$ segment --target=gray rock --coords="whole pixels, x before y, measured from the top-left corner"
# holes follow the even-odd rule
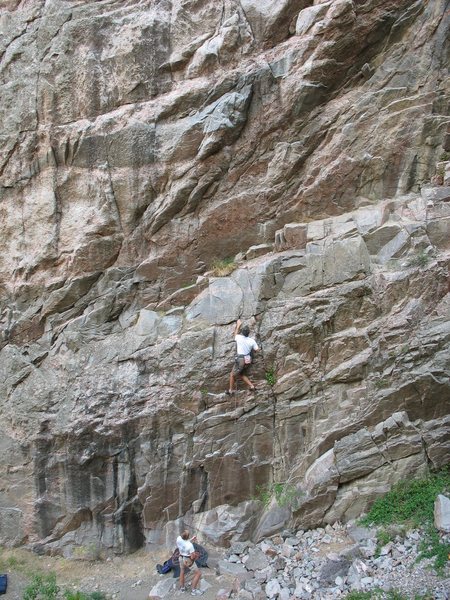
[[[340,558],[339,560],[327,560],[321,568],[320,570],[319,579],[322,584],[332,584],[337,577],[345,577],[348,573],[351,565],[350,561],[344,558]]]
[[[254,598],[253,594],[250,592],[244,589],[243,591],[241,588],[237,594],[236,598],[240,600],[253,600]]]
[[[246,581],[245,580],[244,587],[245,589],[253,594],[254,596],[262,592],[262,587],[255,579],[251,579]]]
[[[435,527],[441,531],[446,533],[450,533],[450,499],[440,493],[435,500],[434,509],[434,519]]]
[[[231,545],[229,550],[230,554],[238,555],[242,554],[251,546],[251,542],[244,542],[234,541]]]
[[[240,561],[240,560],[239,556],[235,554],[231,554],[228,558],[228,561],[232,563],[239,563]]]
[[[287,562],[283,557],[279,556],[277,557],[276,557],[272,564],[272,566],[275,570],[279,571],[284,569],[286,567],[287,563]]]
[[[253,571],[256,570],[261,570],[269,566],[269,559],[259,548],[255,548],[250,550],[249,549],[248,558],[245,563],[246,568]]]
[[[353,525],[347,528],[347,532],[350,538],[356,543],[368,540],[372,540],[376,538],[376,531],[368,528],[356,525]]]
[[[324,16],[327,10],[331,3],[324,3],[316,6],[312,6],[305,8],[301,10],[298,16],[296,24],[296,31],[295,29],[297,35],[305,35],[308,31],[320,18]]]
[[[286,544],[290,546],[297,547],[299,542],[299,541],[297,537],[287,537],[285,540],[285,544]]]
[[[281,587],[277,579],[272,579],[268,581],[266,585],[265,590],[267,597],[271,599],[276,597],[280,594],[281,590]]]
[[[252,578],[253,575],[241,564],[230,563],[226,561],[222,560],[218,562],[218,570],[219,574],[224,575],[230,575],[237,579],[238,581],[242,583],[247,580]]]
[[[165,579],[159,582],[150,590],[149,594],[149,598],[169,598],[173,597],[173,594],[177,586],[177,581],[172,578],[170,579]]]
[[[291,594],[289,589],[287,587],[283,587],[280,592],[278,596],[279,600],[288,600],[291,598]]]

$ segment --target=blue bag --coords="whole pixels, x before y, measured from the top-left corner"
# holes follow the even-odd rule
[[[165,574],[169,572],[173,567],[171,559],[169,559],[162,564],[164,565],[157,564],[156,567],[158,573],[161,574]]]
[[[0,574],[0,594],[6,594],[7,588],[7,576],[6,574],[2,574],[1,576]]]

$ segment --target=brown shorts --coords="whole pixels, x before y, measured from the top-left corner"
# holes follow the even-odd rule
[[[251,363],[249,364],[245,364],[244,357],[242,356],[236,356],[233,368],[233,374],[236,375],[243,375],[247,374],[248,369],[251,365]]]
[[[180,556],[179,560],[180,568],[181,572],[184,572],[187,567],[193,571],[198,571],[199,569],[195,561],[196,560],[192,561],[189,557],[184,557]]]

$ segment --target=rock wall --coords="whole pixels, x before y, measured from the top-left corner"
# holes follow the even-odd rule
[[[397,479],[448,463],[450,440],[449,338],[450,156],[448,65],[448,1],[256,0],[159,0],[93,3],[11,0],[0,11],[1,136],[0,189],[2,240],[0,247],[0,343],[1,453],[0,541],[72,556],[78,552],[129,551],[166,536],[170,543],[181,521],[201,530],[212,541],[226,545],[231,538],[259,538],[291,521],[302,528],[354,517]],[[250,321],[263,349],[253,368],[259,389],[255,397],[243,392],[230,399],[223,394],[233,357],[232,323],[240,316]],[[217,261],[234,257],[233,273],[218,278]],[[261,496],[275,496],[269,508]]]

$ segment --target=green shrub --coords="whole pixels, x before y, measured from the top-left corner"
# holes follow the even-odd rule
[[[256,486],[257,496],[254,498],[262,502],[266,508],[269,504],[274,497],[278,505],[278,506],[295,508],[298,499],[300,494],[294,486],[281,482],[260,486]]]
[[[372,596],[372,592],[352,591],[346,596],[345,597],[346,600],[370,600],[376,596]]]
[[[434,566],[438,573],[442,572],[450,554],[450,544],[441,542],[438,533],[433,525],[434,515],[434,503],[438,494],[450,492],[450,469],[445,469],[438,473],[432,474],[423,479],[403,481],[397,484],[384,496],[375,501],[366,517],[360,520],[363,525],[387,525],[404,523],[412,527],[425,526],[426,530],[425,537],[420,547],[421,552],[419,558],[435,558]],[[385,535],[380,532],[378,535]]]
[[[388,387],[390,383],[389,379],[385,378],[380,378],[376,380],[375,379],[374,386],[378,389],[382,389]]]
[[[423,251],[421,251],[413,257],[408,261],[408,266],[417,267],[424,267],[429,263],[431,259],[430,255],[426,253]]]
[[[229,274],[236,269],[236,265],[233,258],[227,258],[223,259],[214,259],[211,266],[212,267],[211,271],[213,276],[222,277],[229,275]]]
[[[83,593],[78,591],[74,592],[69,590],[65,590],[64,592],[64,596],[65,600],[87,600],[87,596]]]
[[[56,577],[54,573],[51,573],[47,575],[34,575],[31,582],[24,591],[23,600],[56,600],[59,591],[59,587],[56,583]]]
[[[275,369],[273,368],[269,368],[265,373],[265,378],[267,383],[272,387],[276,384],[276,378]]]
[[[385,525],[396,523],[407,523],[414,527],[433,520],[434,502],[437,495],[450,489],[450,474],[448,470],[444,470],[439,473],[431,474],[426,478],[418,480],[410,480],[398,483],[384,496],[374,502],[368,514],[360,521],[366,525],[370,524]]]

